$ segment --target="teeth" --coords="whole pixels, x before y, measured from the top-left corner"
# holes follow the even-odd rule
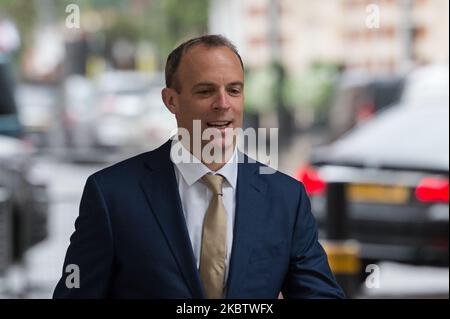
[[[207,124],[210,126],[227,126],[230,122],[231,121],[227,121],[225,122],[208,122]]]
[[[216,125],[226,124],[230,121],[219,121],[215,122],[208,122],[209,124]]]

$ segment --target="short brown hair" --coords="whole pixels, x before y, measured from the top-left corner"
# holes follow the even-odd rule
[[[204,35],[199,37],[193,38],[182,43],[169,54],[166,64],[165,69],[165,73],[166,87],[175,89],[179,92],[181,89],[180,85],[175,78],[175,74],[178,68],[182,58],[185,53],[191,48],[198,45],[204,45],[209,48],[214,47],[219,47],[223,46],[228,48],[238,57],[243,70],[244,70],[243,62],[236,48],[228,39],[223,36],[219,35]]]

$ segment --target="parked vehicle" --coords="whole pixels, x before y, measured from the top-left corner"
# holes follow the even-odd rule
[[[97,86],[97,112],[95,136],[97,144],[106,147],[142,149],[147,150],[164,142],[169,136],[170,131],[176,127],[175,117],[165,107],[161,98],[161,91],[164,86],[164,79],[162,74],[147,75],[136,72],[114,72],[105,74],[98,79]]]
[[[347,73],[342,76],[337,88],[330,111],[329,118],[329,138],[332,142],[354,127],[363,123],[371,119],[379,112],[397,102],[400,98],[402,93],[404,82],[404,78],[398,75],[394,76],[390,75],[382,76],[372,76],[360,73]]]
[[[12,239],[11,242],[12,247],[8,248],[12,262],[17,262],[21,260],[26,250],[45,239],[48,236],[47,225],[49,201],[47,189],[45,182],[37,177],[33,174],[33,163],[32,156],[34,149],[31,145],[21,140],[10,137],[0,136],[0,187],[6,197],[7,207],[12,211],[3,213],[9,216],[2,221],[4,224],[0,226],[2,232],[8,232]]]
[[[149,149],[158,145],[171,135],[168,134],[176,127],[175,119],[164,106],[161,99],[161,90],[164,84],[162,75],[149,75],[131,71],[116,71],[103,74],[92,82],[80,77],[72,77],[66,84],[66,126],[68,134],[69,146],[75,149],[84,150],[88,153],[92,150],[101,150],[105,152],[136,152]]]
[[[65,80],[64,87],[64,102],[63,125],[65,138],[64,138],[66,146],[73,152],[88,152],[90,149],[95,148],[93,135],[93,131],[95,127],[95,120],[96,116],[94,98],[94,86],[91,80],[79,75],[72,75]]]
[[[434,64],[436,65],[431,65],[420,67],[412,71],[407,77],[404,89],[401,98],[403,104],[413,107],[426,107],[433,106],[437,104],[444,107],[449,107],[449,68],[448,64]]]
[[[47,225],[48,205],[49,201],[45,182],[41,180],[34,173],[34,167],[33,156],[35,149],[31,143],[23,139],[23,129],[20,122],[14,94],[13,80],[7,66],[0,62],[0,198],[0,272],[5,270],[11,263],[21,261],[27,249],[43,240],[47,237]]]
[[[0,135],[5,135],[10,136],[19,137],[23,135],[23,127],[20,122],[18,113],[17,109],[17,105],[14,94],[14,81],[10,67],[9,63],[5,60],[2,60],[0,55]]]
[[[297,173],[297,178],[304,183],[312,201],[312,209],[317,218],[322,239],[330,237],[336,226],[342,229],[346,239],[355,239],[360,243],[362,260],[366,263],[381,261],[390,261],[426,265],[448,265],[449,261],[449,107],[438,104],[425,107],[412,107],[408,105],[401,105],[390,108],[366,124],[353,130],[333,143],[314,151],[309,165],[300,168]],[[338,198],[331,192],[336,192],[336,185],[340,185],[341,192]]]
[[[57,103],[58,93],[56,88],[48,85],[28,84],[23,83],[17,86],[16,91],[16,98],[18,109],[19,118],[24,128],[26,136],[37,146],[49,146],[49,136],[52,132],[52,128],[55,127],[58,120],[58,105]]]

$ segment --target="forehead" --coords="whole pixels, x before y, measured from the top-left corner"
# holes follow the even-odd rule
[[[224,46],[216,47],[207,47],[203,45],[199,45],[189,49],[183,56],[177,72],[180,82],[195,82],[205,80],[212,80],[220,78],[232,81],[243,80],[243,70],[239,59],[235,53],[229,48]]]

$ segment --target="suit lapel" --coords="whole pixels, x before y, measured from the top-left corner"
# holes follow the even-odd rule
[[[234,299],[238,298],[239,285],[243,282],[250,256],[255,240],[254,236],[263,225],[264,210],[267,206],[265,202],[266,198],[265,196],[267,185],[259,179],[258,169],[260,165],[248,163],[249,158],[244,155],[244,161],[239,161],[237,187],[235,219],[232,252],[230,264],[227,293],[226,298]]]
[[[203,298],[204,295],[194,257],[190,240],[183,213],[173,166],[170,157],[170,150],[171,140],[157,150],[155,156],[146,163],[150,170],[142,180],[141,185],[145,193],[152,211],[160,226],[169,244],[172,253],[184,278],[188,285],[194,298]]]

